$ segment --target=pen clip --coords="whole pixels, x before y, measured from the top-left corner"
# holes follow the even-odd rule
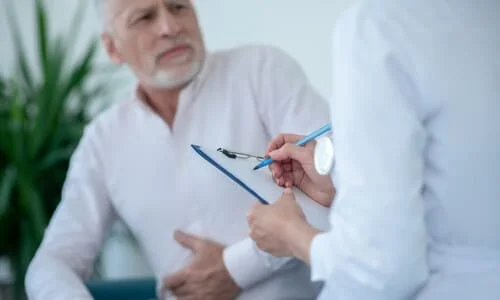
[[[218,148],[217,151],[222,153],[229,158],[234,159],[247,159],[252,158],[257,160],[260,161],[264,160],[264,157],[250,154],[239,152],[229,150],[222,148]]]

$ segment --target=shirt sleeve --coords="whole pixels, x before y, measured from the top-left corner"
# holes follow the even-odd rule
[[[320,96],[308,81],[304,72],[297,62],[283,51],[272,47],[264,47],[257,49],[260,54],[253,81],[258,91],[256,98],[256,103],[261,119],[271,139],[281,133],[287,133],[306,134],[324,125],[330,121],[328,106],[328,102]],[[252,239],[248,238],[227,248],[224,253],[224,259],[225,265],[234,280],[241,288],[246,289],[261,281],[265,280],[278,271],[282,271],[295,266],[300,263],[297,259],[287,257],[279,258],[272,256],[258,249]]]
[[[407,299],[427,279],[426,249],[427,243],[422,195],[426,133],[422,124],[418,107],[419,95],[416,81],[412,76],[412,62],[398,45],[396,27],[388,21],[381,21],[375,11],[364,11],[359,7],[353,7],[337,24],[334,42],[334,72],[335,92],[331,108],[333,123],[336,162],[334,179],[337,189],[337,195],[330,216],[331,230],[315,237],[310,248],[312,280],[326,280],[324,299]]]
[[[38,300],[77,299],[92,299],[84,283],[90,276],[94,268],[94,262],[103,242],[104,236],[111,224],[113,217],[112,207],[108,199],[104,181],[103,169],[95,150],[95,136],[92,131],[87,129],[72,157],[66,180],[63,187],[61,202],[54,213],[40,246],[28,269],[25,281],[26,291],[29,299]]]

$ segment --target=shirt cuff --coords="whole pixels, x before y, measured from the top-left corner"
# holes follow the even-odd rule
[[[292,260],[292,258],[280,258],[274,257],[258,249],[255,244],[250,238],[247,238],[226,248],[223,254],[223,258],[225,266],[235,283],[242,289],[247,289],[259,282],[270,277],[273,273]]]
[[[316,235],[312,241],[310,251],[310,256],[311,278],[312,281],[324,281],[328,279],[333,269],[333,256],[331,252],[333,248],[332,247],[329,235],[329,232],[325,232]]]

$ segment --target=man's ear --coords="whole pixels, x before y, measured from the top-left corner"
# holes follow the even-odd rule
[[[119,52],[116,47],[116,43],[112,36],[110,35],[111,34],[106,32],[101,34],[101,39],[103,43],[105,49],[109,57],[112,61],[112,62],[116,64],[120,64],[123,63],[123,60],[120,53]]]

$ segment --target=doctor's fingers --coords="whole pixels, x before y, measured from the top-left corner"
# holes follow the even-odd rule
[[[259,215],[261,214],[263,209],[265,209],[265,207],[263,204],[257,203],[256,204],[255,203],[247,214],[247,221],[250,226],[252,226],[256,220]]]
[[[293,160],[297,162],[301,165],[309,163],[313,160],[314,153],[313,148],[315,146],[302,147],[304,146],[298,146],[294,144],[287,143],[280,148],[269,153],[268,155],[275,161],[280,162],[284,162],[288,161]]]
[[[272,151],[276,150],[280,148],[284,145],[288,143],[294,143],[301,139],[303,137],[302,135],[292,134],[281,134],[272,139],[268,146],[266,153],[267,154]]]

